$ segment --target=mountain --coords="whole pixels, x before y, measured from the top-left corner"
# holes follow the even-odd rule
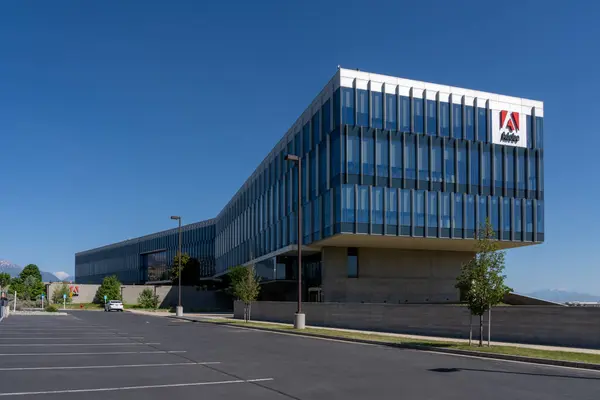
[[[574,292],[565,290],[557,289],[542,289],[534,292],[526,293],[526,295],[545,300],[561,303],[576,301],[585,302],[600,302],[600,296],[583,293]]]
[[[13,277],[18,277],[21,271],[22,271],[22,267],[18,266],[19,265],[14,264],[7,260],[0,260],[0,273],[4,272],[7,273]],[[60,282],[61,280],[51,273],[43,271],[40,271],[42,278],[43,282]]]

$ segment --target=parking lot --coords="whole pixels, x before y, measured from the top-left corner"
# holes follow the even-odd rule
[[[59,399],[71,398],[100,399],[159,399],[170,398],[245,399],[396,399],[400,398],[439,399],[478,398],[493,399],[519,398],[536,399],[598,399],[600,392],[600,372],[588,371],[454,356],[293,336],[203,323],[195,323],[160,317],[88,311],[73,311],[67,316],[11,316],[0,323],[0,397]]]

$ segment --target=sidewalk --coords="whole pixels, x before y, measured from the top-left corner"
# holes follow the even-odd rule
[[[468,339],[464,339],[404,334],[369,331],[325,327],[319,326],[307,326],[305,327],[325,330],[346,332],[402,338],[414,340],[433,341],[459,343],[468,343]],[[552,346],[491,341],[494,346],[502,346],[517,347],[549,351],[557,351],[600,355],[600,349],[593,349],[553,346]],[[234,321],[239,322],[241,321],[233,318],[233,314],[217,314],[213,313],[199,314],[193,313],[191,314],[184,314],[184,319],[198,321],[202,321],[219,319],[225,321]],[[153,312],[134,310],[126,310],[137,314],[177,318],[173,313],[163,312]],[[263,324],[292,326],[292,324],[267,322],[265,321],[252,321],[259,322]],[[479,340],[474,338],[473,343]],[[483,343],[487,343],[487,340]]]

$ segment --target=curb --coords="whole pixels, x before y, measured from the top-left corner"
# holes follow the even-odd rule
[[[309,333],[305,333],[294,331],[285,331],[262,327],[245,327],[237,325],[227,325],[228,326],[244,329],[248,329],[279,333],[283,333],[293,335],[326,339],[332,339],[345,342],[368,344],[390,347],[426,351],[440,353],[469,356],[482,358],[524,362],[528,363],[593,370],[600,370],[600,364],[595,364],[583,362],[556,360],[493,353],[489,353],[456,349],[450,349],[424,345],[419,345],[408,343],[390,343],[361,339],[356,339]],[[185,317],[169,316],[166,318],[185,320],[191,322],[204,323],[216,325],[226,325],[205,319],[201,320]]]

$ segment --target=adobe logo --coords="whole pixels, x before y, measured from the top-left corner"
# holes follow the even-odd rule
[[[520,140],[520,136],[516,134],[520,129],[519,116],[519,112],[510,112],[503,110],[500,113],[500,130],[505,132],[501,133],[500,140],[502,142],[512,143],[517,144]]]

